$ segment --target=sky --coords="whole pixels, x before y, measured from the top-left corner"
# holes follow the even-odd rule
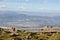
[[[22,11],[35,12],[60,12],[60,0],[0,0],[0,10],[9,10]]]

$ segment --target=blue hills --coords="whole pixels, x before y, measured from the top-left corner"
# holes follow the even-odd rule
[[[31,13],[31,14],[35,12],[16,12],[16,11],[0,11],[0,26],[7,26],[7,27],[13,25],[14,27],[31,28],[32,27],[33,28],[33,27],[39,27],[40,28],[40,27],[43,27],[47,25],[49,25],[49,26],[60,26],[60,16],[57,16],[59,13],[58,14],[57,13],[55,14],[56,15],[51,17],[52,13],[49,16],[46,16],[47,14],[46,13],[45,14],[44,13],[43,14],[42,13],[40,13],[41,14],[40,16],[37,15],[37,16],[36,15],[29,15],[29,13]],[[57,15],[56,14],[57,14]],[[43,16],[44,15],[44,16]]]

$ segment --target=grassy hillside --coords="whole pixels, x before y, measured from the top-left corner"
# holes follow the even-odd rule
[[[60,40],[60,33],[52,33],[54,32],[50,33],[46,33],[36,32],[27,32],[23,30],[16,30],[18,31],[11,33],[13,32],[3,30],[1,31],[0,29],[0,40]]]

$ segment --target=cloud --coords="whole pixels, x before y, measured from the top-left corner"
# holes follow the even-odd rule
[[[20,9],[17,7],[13,7],[15,8],[4,5],[0,5],[0,10],[15,10],[16,11]]]
[[[0,0],[0,2],[6,2],[8,0]]]
[[[2,1],[4,0],[0,0],[0,2]]]
[[[19,10],[20,5],[18,4],[20,3],[15,2],[17,3],[13,2],[6,2],[6,0],[5,0],[1,2],[0,3],[0,10]]]
[[[60,11],[60,8],[40,8],[37,10],[42,11],[47,11],[50,12],[48,11],[53,12],[56,11],[54,12],[59,11]]]
[[[24,0],[27,2],[29,2],[29,0]]]
[[[21,3],[26,3],[30,2],[30,0],[20,0]]]
[[[22,5],[18,5],[15,7],[8,6],[9,4],[14,4],[16,3],[5,3],[5,4],[3,3],[4,4],[0,3],[1,4],[3,5],[0,5],[0,10],[12,10],[23,11],[38,11],[36,12],[42,11],[40,12],[49,11],[60,11],[60,8],[46,8],[40,7],[36,8],[38,7],[32,8],[34,7],[29,7]],[[7,6],[6,4],[7,4],[8,4]]]
[[[37,0],[36,2],[42,3],[45,4],[49,2],[48,0]]]
[[[54,0],[53,1],[52,0],[19,0],[19,2],[21,2],[21,6],[20,3],[17,2],[14,2],[14,1],[13,2],[10,1],[9,3],[9,0],[0,0],[1,2],[0,2],[0,10],[20,10],[20,11],[60,11],[60,8],[44,8],[43,7],[41,8],[41,7],[39,7],[37,8],[36,6],[34,9],[33,7],[30,7],[28,5],[30,5],[30,4],[27,4],[27,2],[33,2],[31,5],[35,2],[44,3],[44,4],[49,2],[55,2],[56,0],[55,1]],[[15,5],[15,7],[11,7]],[[28,6],[27,8],[26,5]],[[26,2],[26,4],[24,2]],[[15,0],[16,1],[16,0]],[[28,8],[29,7],[29,8]]]
[[[22,8],[21,6],[19,10],[22,11],[29,11],[40,12],[55,12],[53,11],[58,12],[60,11],[60,8],[42,8],[44,7],[36,8],[29,8],[22,6]]]
[[[20,6],[20,10],[23,11],[27,10],[28,9],[24,6]]]
[[[12,10],[19,11],[19,8],[16,7],[16,8],[9,7],[5,6],[4,8],[4,6],[0,6],[0,10]]]
[[[56,3],[60,1],[58,0],[32,0],[33,2],[44,3]]]
[[[5,6],[7,5],[0,5],[0,10],[2,10],[8,7]]]

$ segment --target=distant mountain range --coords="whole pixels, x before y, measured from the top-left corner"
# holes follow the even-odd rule
[[[28,13],[24,12],[20,12],[10,11],[2,11],[4,12],[0,11],[0,26],[8,26],[6,27],[12,26],[20,28],[20,27],[25,28],[38,27],[43,27],[47,25],[54,26],[60,26],[60,16],[52,16],[51,18],[52,13],[51,15],[47,14],[50,16],[46,16],[47,15],[46,14],[41,15],[43,14],[41,13],[40,12],[41,16],[30,15],[28,14],[32,12],[26,12]],[[46,15],[44,16],[42,15]],[[26,14],[25,15],[25,13],[26,13]],[[58,14],[57,13],[57,15],[58,15]]]

